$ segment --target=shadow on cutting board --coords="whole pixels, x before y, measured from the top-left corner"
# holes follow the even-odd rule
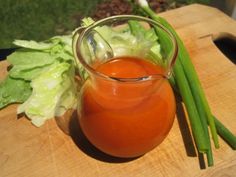
[[[176,94],[175,94],[177,98],[175,99],[177,100],[176,107],[177,108],[176,111],[177,119],[179,127],[179,128],[182,138],[185,148],[185,149],[187,156],[192,157],[198,157],[199,165],[200,169],[204,169],[206,168],[206,164],[205,163],[203,154],[199,153],[196,153],[196,151],[194,145],[194,141],[191,135],[190,129],[187,120],[187,118],[184,111],[183,104],[182,106],[180,95],[179,97],[178,93]]]
[[[182,137],[186,152],[187,156],[194,157],[196,157],[196,152],[194,146],[193,140],[191,135],[189,126],[187,121],[187,117],[185,115],[183,107],[179,98],[177,98],[177,105],[176,103],[177,110],[176,108],[177,119],[180,131]]]

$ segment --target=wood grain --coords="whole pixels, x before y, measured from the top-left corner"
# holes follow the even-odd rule
[[[40,128],[35,127],[25,118],[17,119],[16,112],[16,105],[12,105],[0,111],[0,177],[94,177],[175,177],[180,176],[193,177],[219,177],[224,176],[231,177],[236,176],[236,153],[226,144],[220,138],[220,149],[213,150],[215,164],[213,168],[199,169],[203,166],[202,161],[195,157],[196,153],[192,143],[184,113],[179,102],[178,102],[178,112],[173,126],[168,136],[164,142],[152,151],[139,158],[126,160],[113,158],[106,155],[98,151],[88,143],[81,133],[76,118],[69,121],[71,136],[64,134],[58,126],[58,120],[53,119],[48,121],[45,125]],[[222,122],[236,134],[236,66],[222,54],[212,42],[212,36],[224,32],[228,32],[236,37],[236,22],[216,9],[205,6],[195,4],[166,12],[160,15],[164,17],[174,26],[186,45],[198,73],[213,112]],[[4,62],[0,64],[0,80],[5,77],[7,64]]]

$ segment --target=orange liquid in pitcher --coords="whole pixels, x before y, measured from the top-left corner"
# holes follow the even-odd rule
[[[162,78],[145,81],[136,81],[138,83],[114,81],[107,80],[99,76],[95,76],[94,81],[88,80],[85,82],[81,96],[81,102],[79,114],[79,119],[80,125],[85,135],[92,144],[102,151],[113,156],[122,157],[136,157],[142,155],[151,150],[164,140],[172,126],[175,114],[175,101],[173,92],[167,80]],[[162,67],[153,64],[147,61],[131,57],[122,57],[120,58],[115,58],[107,62],[96,67],[97,71],[111,77],[120,78],[135,78],[158,74],[163,74],[164,71]]]

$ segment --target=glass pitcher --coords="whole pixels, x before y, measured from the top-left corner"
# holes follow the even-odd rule
[[[174,95],[171,87],[168,81],[171,75],[171,69],[175,61],[176,57],[178,51],[176,41],[172,34],[159,23],[145,17],[129,15],[123,15],[119,16],[113,16],[93,23],[87,27],[79,28],[75,33],[73,40],[73,49],[75,57],[78,61],[79,68],[81,68],[80,75],[83,85],[80,91],[80,95],[78,107],[78,117],[80,126],[84,134],[91,143],[100,150],[110,155],[117,157],[135,157],[140,156],[150,151],[163,141],[172,127],[175,115],[176,107]],[[158,34],[158,39],[155,35]]]

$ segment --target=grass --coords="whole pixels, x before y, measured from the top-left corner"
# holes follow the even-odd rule
[[[86,16],[92,15],[97,4],[103,1],[110,1],[108,0],[0,0],[0,49],[9,48],[13,47],[12,42],[15,39],[35,40],[38,41],[44,40],[56,35],[61,35],[70,32],[78,26],[80,25],[80,19]],[[207,3],[211,0],[165,0],[171,2],[178,2],[192,3],[194,2]],[[135,10],[135,5],[133,5],[133,14],[138,14],[141,12]],[[129,2],[134,3],[134,0],[126,0]]]
[[[44,40],[52,36],[57,35],[65,34],[72,30],[79,25],[81,17],[89,16],[93,11],[97,4],[103,0],[0,0],[0,17],[1,21],[0,26],[0,48],[7,48],[12,47],[12,41],[15,39],[38,40]]]

